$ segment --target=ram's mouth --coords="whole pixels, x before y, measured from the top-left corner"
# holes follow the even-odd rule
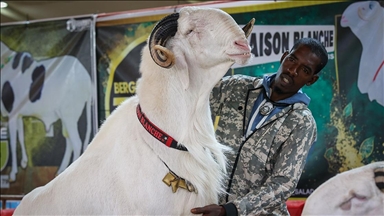
[[[240,65],[244,65],[248,63],[251,58],[251,52],[243,52],[245,53],[233,54],[228,54],[228,56],[231,61]]]
[[[339,206],[342,210],[346,211],[351,209],[352,201],[354,198],[355,202],[364,202],[368,201],[369,197],[367,196],[357,194],[354,192],[352,192],[348,198],[342,202]]]
[[[249,56],[252,54],[249,52],[244,52],[246,53],[234,54],[227,54],[231,57],[238,57],[239,56],[240,57],[245,56]]]
[[[245,53],[235,54],[228,54],[229,58],[233,61],[239,64],[246,64],[251,58],[251,53],[249,52],[243,52]]]

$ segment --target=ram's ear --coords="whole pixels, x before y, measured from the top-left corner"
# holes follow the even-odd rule
[[[187,61],[183,52],[178,51],[174,51],[175,57],[176,55],[175,65],[177,73],[179,73],[177,76],[182,84],[183,88],[183,90],[186,90],[189,86],[189,71]]]

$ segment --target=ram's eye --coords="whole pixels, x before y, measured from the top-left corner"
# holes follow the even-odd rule
[[[192,28],[191,30],[189,30],[188,29],[187,34],[189,34],[193,32]]]
[[[371,9],[373,9],[375,5],[374,6],[373,2],[370,2],[369,5],[369,9],[373,10]]]

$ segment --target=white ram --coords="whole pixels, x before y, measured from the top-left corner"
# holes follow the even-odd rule
[[[305,203],[302,215],[361,215],[384,215],[384,161],[376,162],[357,168],[338,174],[321,185],[309,196]]]
[[[137,95],[126,100],[107,118],[85,152],[61,174],[44,186],[37,188],[25,196],[15,211],[15,215],[34,214],[67,214],[88,215],[92,214],[115,215],[189,215],[191,208],[218,202],[218,193],[223,191],[222,184],[226,162],[224,151],[228,149],[217,142],[210,115],[209,95],[215,84],[222,78],[233,63],[246,64],[250,57],[250,48],[246,37],[252,31],[254,19],[241,29],[230,15],[218,9],[208,8],[184,7],[178,12],[165,17],[155,26],[143,50],[140,69],[142,76],[138,82]],[[182,179],[172,176],[171,171]],[[175,147],[170,149],[167,145]]]
[[[63,135],[66,139],[66,150],[57,174],[61,173],[70,163],[71,155],[74,161],[79,157],[82,149],[85,149],[89,141],[91,130],[91,113],[92,85],[91,78],[87,71],[80,61],[76,58],[68,55],[36,61],[32,57],[30,53],[26,52],[16,52],[8,48],[8,46],[1,42],[1,114],[8,118],[8,123],[12,161],[9,182],[15,181],[18,170],[16,149],[17,137],[22,151],[21,167],[26,168],[28,159],[25,148],[23,122],[22,118],[25,116],[35,117],[42,121],[47,132],[50,131],[53,123],[60,119],[62,123],[62,127]],[[83,146],[78,129],[78,121],[83,111],[86,106],[87,129]]]

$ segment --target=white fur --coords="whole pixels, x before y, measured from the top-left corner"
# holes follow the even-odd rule
[[[343,13],[340,25],[346,27],[350,27],[351,30],[361,42],[363,48],[360,61],[357,85],[361,93],[368,93],[369,98],[371,101],[376,100],[380,105],[384,106],[384,65],[382,65],[384,61],[384,8],[380,6],[379,2],[375,1],[364,1],[360,2],[352,3]]]
[[[384,167],[384,161],[376,162],[338,174],[321,185],[309,196],[305,203],[302,215],[357,215],[384,215],[384,195],[375,184],[374,175],[374,169],[380,167]]]
[[[71,154],[73,153],[73,160],[75,160],[80,156],[82,145],[77,125],[79,119],[86,105],[87,130],[83,148],[85,149],[89,141],[91,131],[90,126],[91,111],[90,109],[92,85],[91,84],[91,79],[87,71],[77,58],[70,56],[64,56],[47,59],[39,61],[35,61],[30,54],[26,52],[22,53],[19,63],[16,68],[12,67],[15,57],[17,53],[10,49],[1,41],[1,62],[3,66],[1,70],[1,90],[6,82],[10,82],[14,92],[15,98],[11,112],[9,113],[4,106],[4,102],[1,103],[1,111],[2,115],[8,117],[8,125],[10,137],[10,142],[12,158],[11,169],[9,181],[15,181],[18,170],[17,165],[16,143],[18,138],[21,148],[22,158],[20,163],[22,168],[26,168],[28,159],[25,148],[24,137],[23,122],[22,118],[25,116],[36,117],[44,123],[47,132],[53,129],[52,124],[61,118],[62,123],[63,134],[66,138],[66,150],[59,169],[57,173],[61,173],[70,163]],[[32,82],[32,75],[35,67],[45,66],[45,75],[41,98],[32,103],[29,97],[29,89]],[[23,64],[26,59],[33,60],[31,65],[22,73]]]
[[[137,85],[137,95],[128,99],[115,110],[106,120],[83,155],[61,174],[45,186],[36,189],[25,196],[16,210],[14,215],[31,214],[88,214],[163,215],[189,215],[191,208],[218,202],[218,193],[223,191],[222,184],[226,162],[223,152],[228,149],[216,141],[209,108],[209,94],[213,87],[227,71],[234,62],[244,64],[248,61],[250,49],[243,31],[227,13],[217,9],[187,7],[180,10],[180,16],[178,22],[178,30],[174,37],[168,41],[166,47],[175,54],[176,62],[172,68],[164,69],[155,64],[151,58],[146,45],[142,52],[142,60],[140,69],[142,76]],[[142,126],[136,117],[136,107],[139,103],[150,121],[188,148],[188,152],[169,148],[150,135]],[[198,190],[197,194],[179,188],[175,194],[162,180],[168,171],[162,160],[166,163],[173,172],[192,183]]]

